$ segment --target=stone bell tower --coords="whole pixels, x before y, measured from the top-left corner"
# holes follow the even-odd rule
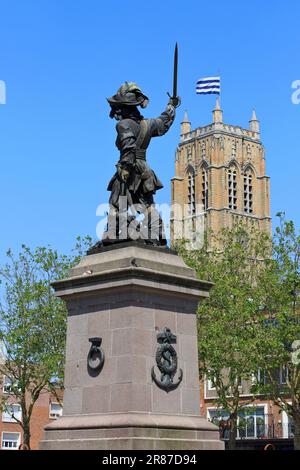
[[[172,179],[172,193],[173,213],[171,219],[171,242],[184,237],[186,225],[194,230],[194,237],[198,237],[197,226],[212,230],[216,232],[225,227],[230,227],[239,221],[244,221],[249,225],[271,233],[269,178],[266,174],[264,149],[260,136],[260,125],[254,110],[247,130],[239,126],[223,123],[223,113],[220,106],[219,98],[217,98],[211,124],[191,130],[191,125],[186,111],[182,122],[180,141],[176,150],[175,169],[175,175]]]

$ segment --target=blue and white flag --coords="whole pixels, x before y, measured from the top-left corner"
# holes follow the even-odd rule
[[[199,94],[220,94],[220,77],[205,77],[207,78],[202,78],[197,81],[196,89],[196,93]]]

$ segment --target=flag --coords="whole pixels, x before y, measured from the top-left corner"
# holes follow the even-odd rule
[[[220,77],[205,77],[207,78],[202,78],[197,81],[196,89],[196,93],[199,94],[220,94]]]

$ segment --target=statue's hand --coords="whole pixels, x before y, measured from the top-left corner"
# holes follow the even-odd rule
[[[121,181],[126,183],[129,178],[130,174],[130,170],[129,166],[120,164],[119,165],[118,163],[117,168],[118,175],[121,180]]]
[[[175,107],[176,108],[180,106],[181,102],[181,98],[178,96],[176,97],[170,97],[168,104],[169,104]]]

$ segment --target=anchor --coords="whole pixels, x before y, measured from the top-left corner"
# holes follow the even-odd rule
[[[152,379],[156,384],[160,388],[168,393],[171,391],[176,389],[181,382],[183,377],[182,369],[179,370],[179,374],[177,382],[174,382],[174,377],[177,371],[178,364],[177,353],[171,343],[176,343],[176,335],[173,334],[170,329],[166,327],[163,332],[158,333],[157,340],[160,345],[157,350],[156,355],[156,362],[157,366],[161,373],[161,379],[159,380],[156,376],[153,365],[151,372]]]

